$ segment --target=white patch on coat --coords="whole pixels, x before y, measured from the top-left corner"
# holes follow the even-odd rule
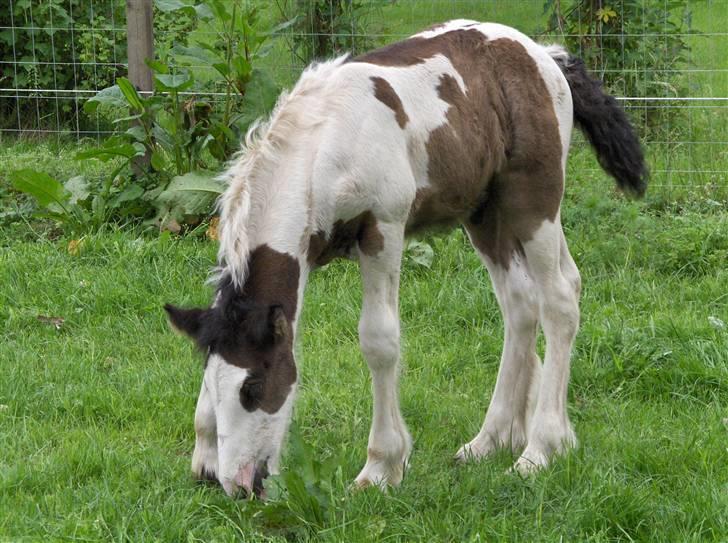
[[[570,259],[562,264],[562,252],[565,248],[559,215],[554,222],[545,220],[530,240],[522,244],[539,300],[539,318],[546,342],[546,348],[537,401],[529,428],[527,445],[514,467],[522,472],[528,472],[546,465],[552,456],[576,445],[576,438],[567,414],[567,393],[570,371],[571,348],[579,326],[579,283],[574,276],[575,268]]]
[[[462,462],[483,457],[502,447],[509,448],[518,454],[526,445],[530,422],[537,400],[540,380],[541,364],[536,352],[536,339],[539,315],[539,301],[535,283],[531,277],[525,261],[518,252],[513,253],[508,269],[491,260],[487,255],[475,249],[489,272],[503,317],[505,328],[503,351],[495,387],[481,430],[475,438],[461,447],[455,457]]]
[[[327,101],[331,108],[331,120],[319,130],[319,146],[314,157],[311,181],[312,187],[312,230],[328,232],[332,224],[338,220],[346,220],[370,210],[378,220],[396,222],[405,220],[418,188],[428,186],[428,159],[426,146],[430,133],[447,122],[446,115],[450,105],[440,98],[437,89],[442,76],[453,77],[464,93],[468,92],[463,79],[444,55],[436,55],[419,64],[401,67],[382,66],[363,62],[353,62],[343,65],[333,74],[329,83]],[[383,78],[398,96],[409,119],[403,128],[398,124],[390,108],[375,97],[373,77]]]
[[[228,363],[218,354],[211,354],[205,370],[203,385],[203,392],[209,395],[208,400],[213,407],[217,433],[217,478],[229,495],[234,495],[240,485],[236,481],[240,479],[239,473],[251,464],[256,465],[267,461],[269,472],[274,473],[278,471],[281,449],[290,420],[295,392],[295,385],[291,387],[288,397],[281,408],[275,413],[269,414],[260,409],[250,412],[244,409],[240,401],[240,390],[249,373],[247,369],[237,367]],[[200,455],[208,451],[201,449]],[[193,462],[193,470],[197,467]]]

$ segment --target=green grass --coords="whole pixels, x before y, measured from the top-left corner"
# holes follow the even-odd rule
[[[0,318],[4,323],[0,344],[0,540],[267,540],[378,541],[725,541],[728,537],[728,427],[728,331],[716,319],[728,324],[728,205],[705,199],[668,211],[652,202],[632,203],[614,197],[602,176],[579,176],[581,182],[570,187],[563,214],[571,249],[583,275],[582,324],[575,348],[569,406],[581,447],[530,480],[505,472],[513,459],[507,452],[473,466],[454,466],[451,455],[478,430],[495,380],[502,339],[502,322],[488,279],[461,232],[430,240],[437,254],[431,271],[406,260],[402,278],[403,360],[402,407],[415,441],[412,464],[401,488],[382,494],[375,490],[351,492],[347,486],[364,463],[371,407],[368,371],[358,349],[356,330],[360,300],[358,269],[354,263],[337,262],[311,276],[300,330],[301,384],[295,415],[298,430],[317,458],[339,458],[338,471],[325,476],[332,489],[323,521],[309,514],[278,516],[274,511],[302,509],[299,497],[268,506],[226,499],[221,489],[196,485],[187,473],[194,440],[192,421],[202,362],[189,343],[167,330],[162,303],[206,304],[212,292],[203,283],[216,247],[196,239],[113,231],[88,235],[80,255],[69,255],[66,239],[5,230],[0,236]],[[37,320],[38,314],[65,318],[60,330]],[[296,471],[306,459],[287,455],[283,469]],[[575,177],[581,167],[578,157],[570,172]]]

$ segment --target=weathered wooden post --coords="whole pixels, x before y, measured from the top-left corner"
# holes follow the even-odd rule
[[[153,90],[152,70],[145,64],[145,59],[154,59],[153,20],[153,7],[152,0],[126,0],[128,56],[128,70],[129,80],[139,91],[148,92]]]
[[[126,0],[127,38],[128,62],[128,78],[134,87],[143,94],[153,91],[153,79],[152,70],[146,65],[145,60],[154,58],[153,19],[153,0]],[[134,174],[139,175],[148,170],[151,158],[149,151],[144,156],[136,158],[133,164]]]

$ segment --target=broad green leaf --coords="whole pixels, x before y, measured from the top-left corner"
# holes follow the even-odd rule
[[[154,71],[158,73],[165,74],[169,73],[169,66],[162,62],[157,60],[151,59],[146,59],[145,61],[146,65]]]
[[[175,45],[172,49],[172,53],[177,56],[184,56],[193,58],[201,61],[206,64],[211,64],[215,61],[219,60],[220,57],[208,49],[200,47],[193,46]]]
[[[197,15],[201,20],[208,21],[214,18],[214,14],[208,5],[202,3],[194,6],[195,11]]]
[[[290,27],[298,21],[299,16],[295,16],[295,17],[287,21],[281,23],[276,26],[265,34],[269,35],[274,35]]]
[[[267,71],[261,70],[254,68],[251,79],[247,85],[243,103],[242,112],[231,120],[230,124],[237,126],[243,134],[248,126],[255,120],[271,111],[280,92],[280,88]],[[225,133],[230,140],[234,137],[231,133]]]
[[[190,73],[179,73],[177,74],[155,74],[155,80],[163,91],[182,91],[188,89],[194,82],[194,81]]]
[[[144,195],[144,189],[140,185],[132,184],[127,186],[124,190],[113,197],[109,202],[109,206],[115,208],[121,204],[127,202],[136,200],[140,198]]]
[[[223,184],[217,180],[212,172],[195,171],[181,176],[174,177],[165,191],[159,195],[158,200],[170,208],[178,210],[186,215],[195,215],[210,212],[215,199],[225,190]]]
[[[192,14],[196,13],[194,7],[179,0],[155,0],[154,3],[155,7],[161,11],[167,13],[181,10],[191,12]]]
[[[434,253],[432,247],[426,242],[412,240],[408,243],[406,251],[407,257],[417,264],[425,267],[429,269],[433,263]]]
[[[225,3],[220,0],[209,0],[208,5],[215,17],[222,22],[229,22],[233,16],[228,12],[226,8]]]
[[[118,85],[115,85],[101,90],[94,96],[86,101],[84,105],[84,110],[89,114],[94,112],[102,104],[120,108],[127,108],[128,105],[121,90]]]
[[[223,77],[227,77],[230,73],[230,69],[227,63],[221,62],[219,63],[214,63],[213,62],[212,67],[220,73]]]
[[[66,205],[69,200],[69,194],[60,182],[43,172],[40,172],[29,169],[15,171],[10,173],[11,182],[15,189],[30,195],[35,198],[40,205],[44,207],[48,207],[54,204],[67,211]]]
[[[124,132],[134,138],[138,142],[144,142],[146,139],[146,133],[143,127],[137,124],[131,127]]]
[[[167,188],[166,192],[195,192],[208,193],[214,195],[222,194],[225,188],[222,182],[217,179],[215,172],[203,171],[193,171],[181,176],[174,177]]]
[[[239,78],[248,79],[252,71],[252,66],[250,62],[243,56],[237,56],[232,59],[232,64]]]
[[[90,189],[88,181],[82,176],[76,176],[69,179],[64,183],[64,187],[70,195],[69,202],[72,204],[77,204],[81,201],[85,201],[90,195]]]
[[[117,156],[128,158],[136,156],[142,156],[146,153],[144,145],[138,142],[132,143],[128,143],[117,137],[108,139],[102,147],[81,151],[75,154],[77,159],[85,159],[94,158],[105,161]]]
[[[134,87],[129,80],[123,77],[117,78],[117,84],[129,105],[136,110],[143,111],[144,108],[142,100]]]

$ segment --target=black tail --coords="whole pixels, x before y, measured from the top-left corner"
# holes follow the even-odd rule
[[[641,197],[646,190],[649,173],[638,137],[626,114],[613,97],[604,92],[601,81],[591,77],[581,59],[567,54],[561,49],[553,48],[548,51],[559,66],[570,87],[573,101],[575,123],[587,137],[596,152],[598,160],[603,169],[615,179],[620,189]]]

